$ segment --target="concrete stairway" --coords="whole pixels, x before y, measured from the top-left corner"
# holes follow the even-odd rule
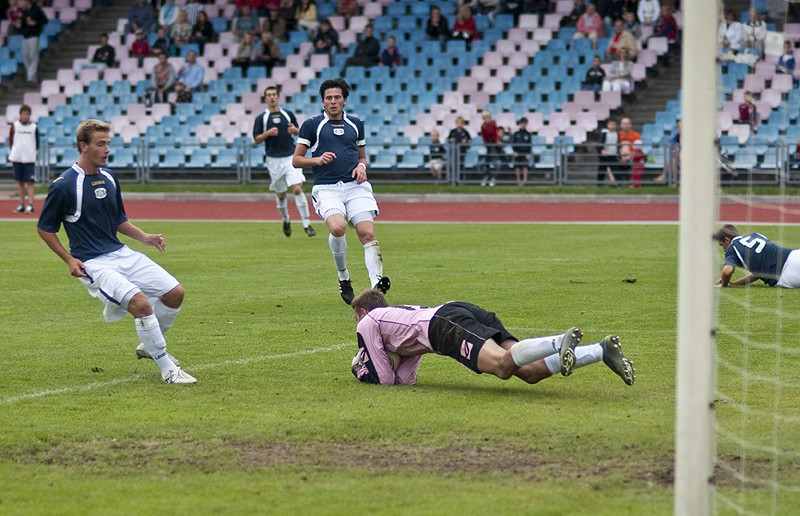
[[[646,80],[644,87],[638,87],[634,97],[624,103],[621,117],[626,116],[630,118],[635,130],[641,132],[643,125],[647,123],[653,123],[657,112],[665,110],[667,101],[677,99],[681,81],[681,58],[679,49],[675,51],[671,51],[668,57],[668,61],[657,66],[654,74]]]

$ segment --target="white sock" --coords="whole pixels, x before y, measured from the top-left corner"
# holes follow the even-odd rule
[[[162,372],[162,376],[172,370],[178,369],[166,351],[166,343],[155,314],[153,314],[140,318],[134,318],[135,328],[139,338],[143,344],[146,351],[148,352]]]
[[[377,240],[364,244],[365,262],[371,284],[373,289],[383,275],[383,267],[382,256],[380,246]]]
[[[165,305],[161,300],[158,300],[152,304],[154,309],[154,313],[159,323],[162,335],[166,334],[173,324],[180,311],[180,307],[176,308],[172,308]]]
[[[556,375],[554,374],[560,373],[561,368],[560,365],[560,357],[558,354],[554,354],[548,356],[544,358],[545,364],[547,368],[551,375]]]
[[[287,200],[285,197],[282,199],[276,196],[276,202],[277,208],[281,215],[284,222],[290,222],[290,219],[287,206]]]
[[[294,196],[295,203],[302,220],[303,227],[307,227],[310,225],[309,210],[307,200],[305,194],[301,193]]]
[[[576,361],[574,368],[578,368],[593,364],[603,359],[603,349],[600,343],[596,343],[584,346],[575,347]]]
[[[339,237],[335,237],[329,234],[329,246],[331,250],[338,273],[338,277],[340,281],[350,279],[349,271],[347,270],[346,261],[347,244],[345,236]]]
[[[513,361],[516,365],[520,367],[544,358],[558,352],[558,348],[562,335],[551,336],[525,339],[514,344],[510,349]]]

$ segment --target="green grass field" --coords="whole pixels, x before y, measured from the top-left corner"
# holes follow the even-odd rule
[[[278,224],[141,222],[142,229],[165,234],[169,251],[155,258],[182,281],[188,291],[183,311],[167,338],[169,349],[199,381],[195,386],[164,386],[153,363],[134,359],[136,338],[130,318],[115,324],[102,323],[100,306],[37,237],[33,222],[0,223],[5,273],[0,277],[2,334],[0,392],[0,514],[300,513],[365,514],[671,514],[672,502],[677,230],[676,226],[556,225],[377,225],[393,302],[435,304],[463,298],[496,312],[517,337],[557,333],[580,324],[587,343],[616,332],[638,371],[636,384],[630,389],[601,363],[577,370],[570,378],[554,377],[534,386],[473,373],[449,358],[430,355],[423,360],[417,386],[389,388],[360,384],[348,372],[355,342],[353,315],[340,299],[325,236],[284,238]],[[796,292],[759,288],[725,291],[766,309],[755,323],[731,299],[721,299],[722,321],[767,342],[776,330],[776,318],[768,310],[776,302],[788,312]],[[774,491],[755,485],[740,486],[729,472],[717,478],[721,490],[753,511],[769,511]],[[771,443],[775,430],[758,416],[733,414],[735,402],[718,404],[718,419],[731,418],[753,438]],[[360,246],[351,233],[349,263],[356,291],[368,285]],[[747,393],[749,403],[771,412],[773,392],[751,386]],[[800,495],[780,491],[773,507],[783,514],[797,510]],[[797,453],[800,430],[782,425],[778,445]],[[767,452],[754,450],[746,471],[749,476],[772,467]],[[785,459],[775,466],[783,483],[800,486],[797,468]],[[743,344],[723,334],[719,349],[737,361]],[[782,397],[786,414],[798,414],[798,391],[786,388]],[[798,320],[784,316],[780,332],[787,342],[800,333]],[[719,384],[734,397],[741,380],[721,370]],[[732,461],[743,452],[736,443],[721,439],[719,453]],[[768,375],[775,362],[755,349],[748,355]],[[800,229],[785,233],[800,242]]]

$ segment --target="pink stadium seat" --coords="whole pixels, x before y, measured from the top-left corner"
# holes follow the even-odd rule
[[[767,89],[762,92],[761,97],[761,101],[769,105],[773,109],[777,109],[780,105],[782,101],[782,94],[780,91],[773,89]]]
[[[572,10],[574,6],[574,2],[570,0],[557,0],[555,11],[555,13],[559,14],[563,16],[569,14]]]
[[[484,81],[482,90],[494,95],[500,92],[504,89],[504,83],[500,78],[496,77],[491,77]]]
[[[636,63],[641,64],[646,67],[651,67],[657,63],[658,57],[657,53],[653,50],[643,49],[645,50],[639,50],[636,57]]]
[[[513,77],[517,76],[518,71],[515,67],[508,65],[504,65],[497,68],[496,72],[496,76],[505,82],[509,82]]]
[[[732,96],[731,100],[736,104],[742,103],[744,100],[744,90],[740,88],[732,92]]]
[[[291,71],[295,72],[301,70],[305,65],[304,60],[302,56],[295,54],[293,54],[286,57],[286,67]]]
[[[632,70],[631,75],[634,82],[644,80],[646,77],[646,68],[644,64],[639,63],[635,63]]]
[[[560,132],[564,132],[570,125],[570,118],[568,114],[561,112],[554,112],[556,113],[551,113],[548,121],[548,125],[555,128]]]
[[[153,119],[156,123],[160,123],[163,118],[171,114],[171,108],[169,104],[165,103],[155,103],[151,108],[151,115]]]
[[[345,30],[345,20],[344,16],[335,15],[328,17],[329,22],[330,21],[332,28],[338,32]]]
[[[554,144],[555,138],[559,135],[559,131],[555,127],[551,126],[544,126],[538,131],[538,135],[544,137],[547,144]]]
[[[60,10],[59,15],[59,19],[63,25],[68,25],[74,23],[78,17],[78,11],[74,8],[69,7],[65,7]]]
[[[320,72],[330,66],[330,56],[326,54],[315,54],[310,57],[309,67],[316,72]]]
[[[776,74],[772,79],[771,85],[772,89],[774,89],[783,93],[786,93],[792,89],[792,76],[787,74]]]
[[[513,113],[499,113],[494,117],[498,125],[504,127],[516,127],[516,115]]]
[[[92,6],[92,0],[74,0],[74,4],[75,9],[79,12],[85,12],[91,10]]]
[[[236,5],[234,4],[227,4],[224,8],[223,13],[223,17],[229,20],[233,20],[235,18],[236,14]]]
[[[506,39],[504,39],[497,42],[496,49],[499,54],[503,56],[507,56],[516,51],[516,42]],[[491,62],[488,57],[484,54],[484,62]]]
[[[539,27],[538,19],[538,15],[534,14],[521,14],[519,17],[518,27],[526,29],[535,29]]]
[[[363,15],[369,19],[373,19],[382,15],[383,13],[383,7],[380,3],[376,2],[369,2],[363,5]]]
[[[721,112],[717,114],[717,119],[718,129],[723,132],[728,132],[733,125],[733,121],[731,116],[729,113]]]
[[[119,33],[124,34],[125,31],[128,23],[128,19],[126,18],[121,18],[117,20],[116,32]]]
[[[108,68],[103,71],[103,79],[111,86],[115,81],[123,79],[122,71],[118,68]]]
[[[683,28],[683,15],[682,11],[678,10],[677,10],[673,12],[673,17],[674,17],[679,28]]]
[[[491,70],[489,65],[475,65],[471,70],[470,77],[477,81],[481,81],[487,79],[491,76]]]
[[[773,109],[771,103],[762,99],[762,100],[755,102],[755,103],[760,120],[762,122],[766,121],[769,117]]]
[[[128,104],[126,111],[129,119],[133,121],[140,118],[144,117],[146,114],[146,110],[144,104]]]
[[[598,120],[605,120],[609,118],[612,108],[610,108],[608,104],[597,103],[590,107],[590,112],[595,114]]]
[[[369,22],[366,16],[353,16],[350,18],[349,29],[357,33],[363,33],[364,29]]]
[[[310,55],[311,55],[313,48],[313,43],[311,42],[304,42],[300,44],[299,48],[298,53],[306,58]]]
[[[457,87],[457,91],[465,95],[470,94],[476,92],[480,89],[478,80],[472,77],[467,77],[463,76],[458,79]]]
[[[136,58],[120,58],[119,61],[120,65],[119,66],[120,71],[125,75],[129,74],[130,72],[139,68],[138,61]]]
[[[621,96],[621,92],[617,91],[601,91],[600,94],[600,102],[609,105],[613,109],[620,107],[622,103]]]
[[[584,113],[579,113],[575,119],[576,123],[576,127],[580,127],[582,129],[586,132],[590,132],[596,130],[598,126],[598,119],[596,114],[592,112],[588,112]]]
[[[424,133],[428,133],[437,126],[437,120],[431,115],[427,113],[422,113],[417,116],[417,125]],[[18,111],[19,106],[17,106]]]
[[[542,113],[534,112],[530,112],[524,115],[528,120],[528,130],[532,132],[536,132],[541,129],[544,125],[544,118]]]
[[[534,29],[533,34],[533,40],[545,46],[552,38],[552,30],[547,28],[541,28],[537,29]]]
[[[215,114],[210,117],[210,124],[214,129],[217,134],[221,134],[225,132],[229,125],[227,116],[223,114]]]
[[[555,13],[545,15],[542,27],[552,30],[550,31],[557,31],[560,27],[560,22],[563,17],[559,14]]]
[[[19,116],[19,111],[22,104],[9,104],[6,108],[5,118],[8,123],[12,123],[17,120]]]
[[[140,134],[142,134],[146,132],[147,127],[154,125],[154,120],[152,116],[144,114],[140,117],[134,118],[129,117],[130,123],[136,126]]]
[[[668,49],[668,42],[667,38],[663,37],[651,37],[648,41],[648,49],[655,51],[659,55],[663,55],[667,53]]]
[[[219,33],[218,42],[223,48],[234,49],[238,48],[238,47],[234,33],[229,31]]]
[[[56,82],[57,81],[59,85],[64,85],[70,82],[75,81],[75,75],[73,71],[69,69],[59,69],[57,72]]]
[[[515,52],[509,56],[508,65],[513,67],[517,69],[521,69],[529,64],[529,56],[523,52]]]
[[[59,84],[57,80],[43,80],[41,86],[41,94],[44,96],[48,96],[52,94],[58,93],[60,92],[60,88]]]
[[[245,108],[240,104],[238,103],[226,104],[226,112],[229,119],[233,120],[237,120],[245,116]]]
[[[223,46],[218,43],[207,43],[204,48],[204,54],[205,58],[211,61],[214,61],[224,55],[223,50]]]
[[[772,64],[765,61],[758,61],[755,66],[755,74],[767,78],[772,77],[775,73],[775,66]]]
[[[158,58],[154,57],[146,57],[143,61],[141,68],[145,70],[146,72],[151,73],[155,66],[158,62]]]
[[[48,7],[44,6],[46,7],[41,7],[41,8],[45,15],[48,19],[55,19],[56,17],[56,8],[52,6]],[[63,7],[69,7],[69,6],[68,2],[66,5],[62,6]]]
[[[516,43],[523,44],[529,39],[527,30],[521,28],[515,27],[508,30],[507,39],[508,40]]]
[[[137,69],[132,71],[128,74],[127,79],[134,85],[140,81],[147,79],[147,75],[143,69]]]
[[[579,105],[574,102],[567,102],[561,105],[562,112],[566,114],[569,117],[570,121],[575,121],[579,115],[583,113],[583,106]]]
[[[731,128],[729,129],[728,134],[732,136],[736,136],[740,145],[744,145],[749,137],[750,135],[750,126],[745,124],[733,124]]]
[[[443,95],[442,105],[450,107],[458,108],[462,105],[464,101],[463,94],[459,92],[455,91],[446,91]]]
[[[488,92],[484,91],[477,91],[469,94],[469,100],[471,104],[475,104],[478,110],[482,110],[484,106],[490,102],[491,96]]]
[[[404,128],[403,135],[413,144],[418,144],[419,138],[425,135],[425,133],[422,128],[418,126],[409,125]]]
[[[179,73],[181,68],[183,67],[185,60],[181,57],[177,57],[173,56],[168,58],[168,62],[174,67],[177,73]]]
[[[316,73],[312,69],[308,68],[301,68],[297,73],[295,78],[300,81],[304,83],[308,82],[316,77]]]
[[[787,23],[784,27],[784,35],[786,39],[795,40],[800,38],[800,23]]]
[[[203,9],[206,13],[210,19],[221,17],[224,10],[224,6],[220,5],[210,4],[204,4]]]
[[[578,145],[586,142],[587,136],[586,131],[581,127],[574,126],[568,128],[564,131],[565,135],[573,137],[573,142]]]
[[[84,86],[88,86],[92,82],[100,79],[100,70],[91,68],[82,71],[78,76],[78,81]],[[68,84],[64,86],[68,86]]]
[[[53,93],[46,96],[47,104],[49,109],[53,109],[55,106],[67,103],[67,96],[61,93]]]
[[[452,108],[449,106],[445,106],[441,104],[434,104],[430,106],[429,111],[430,115],[438,121],[443,120],[446,115],[452,112]]]
[[[595,93],[591,91],[585,91],[581,90],[574,93],[574,103],[581,106],[589,107],[595,103]]]
[[[86,56],[89,61],[93,58],[94,54],[99,47],[100,46],[96,44],[92,44],[87,47],[87,51]]]
[[[83,93],[84,91],[84,87],[81,83],[77,82],[73,82],[65,85],[64,90],[64,94],[68,97]]]
[[[209,68],[211,67],[207,68],[206,69],[204,76],[204,83],[207,83],[211,81],[219,79],[221,75],[215,68]]]
[[[744,77],[743,87],[745,91],[750,91],[754,93],[758,93],[764,90],[765,86],[765,81],[763,77],[760,77],[753,74],[749,74]]]
[[[201,143],[207,143],[209,139],[216,135],[214,128],[206,125],[202,125],[195,127],[195,136],[199,139]]]
[[[734,100],[726,101],[723,105],[722,112],[730,115],[733,120],[738,120],[739,116],[739,112],[738,107],[740,101]]]
[[[111,125],[114,133],[119,134],[122,128],[126,127],[130,125],[129,118],[125,115],[115,115],[110,118],[109,122]]]
[[[138,137],[140,134],[138,130],[135,126],[123,126],[117,134],[122,138],[125,143],[131,143],[132,139]]]
[[[348,47],[352,43],[357,42],[357,32],[350,30],[345,30],[340,33],[340,43],[344,48]]]
[[[23,98],[23,103],[28,105],[37,104],[43,104],[44,102],[41,94],[37,92],[25,92]]]

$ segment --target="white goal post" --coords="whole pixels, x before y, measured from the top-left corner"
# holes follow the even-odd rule
[[[715,245],[712,239],[718,206],[717,195],[718,176],[717,153],[715,144],[718,82],[717,61],[717,34],[719,19],[718,2],[710,0],[683,1],[682,80],[682,112],[678,291],[678,330],[677,335],[675,457],[674,480],[674,514],[700,516],[710,514],[712,509],[711,485],[714,459],[713,413],[714,373],[713,353],[716,312],[714,257]]]

